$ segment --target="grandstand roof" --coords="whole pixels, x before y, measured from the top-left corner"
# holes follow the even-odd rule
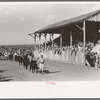
[[[48,31],[49,34],[49,30],[60,28],[66,27],[66,26],[80,22],[81,22],[90,18],[94,16],[99,13],[100,13],[100,9],[86,14],[84,14],[82,15],[77,17],[65,20],[52,24],[49,25],[39,30],[38,30],[35,32],[33,33],[43,33],[44,31],[44,33]],[[33,34],[32,32],[31,34]]]

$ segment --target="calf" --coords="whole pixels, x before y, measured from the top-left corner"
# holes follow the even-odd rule
[[[39,69],[37,65],[37,61],[35,60],[31,60],[30,65],[30,72],[32,69],[32,73],[36,72],[34,71],[38,72],[38,68]]]
[[[19,65],[22,65],[23,61],[23,57],[21,56],[20,55],[18,59]]]
[[[24,55],[23,60],[23,64],[25,68],[26,69],[27,69],[29,64],[29,60],[27,55]]]

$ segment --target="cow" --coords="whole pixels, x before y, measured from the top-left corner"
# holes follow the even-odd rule
[[[22,65],[23,63],[23,58],[20,54],[18,58],[19,65]]]
[[[26,53],[23,57],[23,64],[25,69],[28,69],[29,62],[28,55]]]
[[[34,57],[33,55],[30,63],[30,70],[29,68],[30,72],[32,69],[32,73],[36,72],[37,74],[39,67],[38,69],[37,61]]]
[[[10,53],[9,58],[10,61],[14,60],[13,59],[13,55],[14,54]]]

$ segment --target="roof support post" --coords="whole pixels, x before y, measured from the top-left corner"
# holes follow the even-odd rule
[[[36,50],[36,34],[34,34],[34,47]]]
[[[62,48],[62,34],[64,30],[64,28],[63,28],[60,35],[60,48]]]
[[[86,54],[85,50],[86,40],[86,23],[87,22],[83,21],[83,37],[84,49],[84,66],[86,63]]]
[[[72,32],[70,32],[70,47],[72,47]]]
[[[60,48],[62,48],[62,32],[60,35]]]
[[[39,34],[39,47],[40,49],[41,41],[41,34]]]
[[[52,51],[54,47],[54,43],[53,38],[54,34],[52,32]]]
[[[45,34],[45,52],[47,47],[46,46],[46,38],[47,34]]]

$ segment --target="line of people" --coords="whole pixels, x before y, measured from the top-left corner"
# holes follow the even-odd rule
[[[20,53],[21,54],[17,53],[8,53],[10,54],[6,56],[6,60],[14,61],[19,63],[19,65],[23,65],[26,70],[30,69],[28,70],[33,73],[35,72],[38,73],[39,72],[43,74],[44,74],[44,70],[45,60],[42,54],[40,57],[36,58],[35,59],[34,54],[30,53],[26,54],[28,53],[24,53],[24,55],[23,55]],[[2,53],[0,53],[1,55],[2,57]]]
[[[15,55],[15,61],[20,63],[19,64],[19,65],[23,65],[26,70],[29,69],[30,72],[34,73],[34,72],[38,73],[39,72],[43,74],[44,74],[44,65],[45,61],[42,54],[41,57],[39,57],[36,59],[33,54],[24,54],[24,56],[19,55]],[[29,68],[28,69],[28,67],[29,67]]]

